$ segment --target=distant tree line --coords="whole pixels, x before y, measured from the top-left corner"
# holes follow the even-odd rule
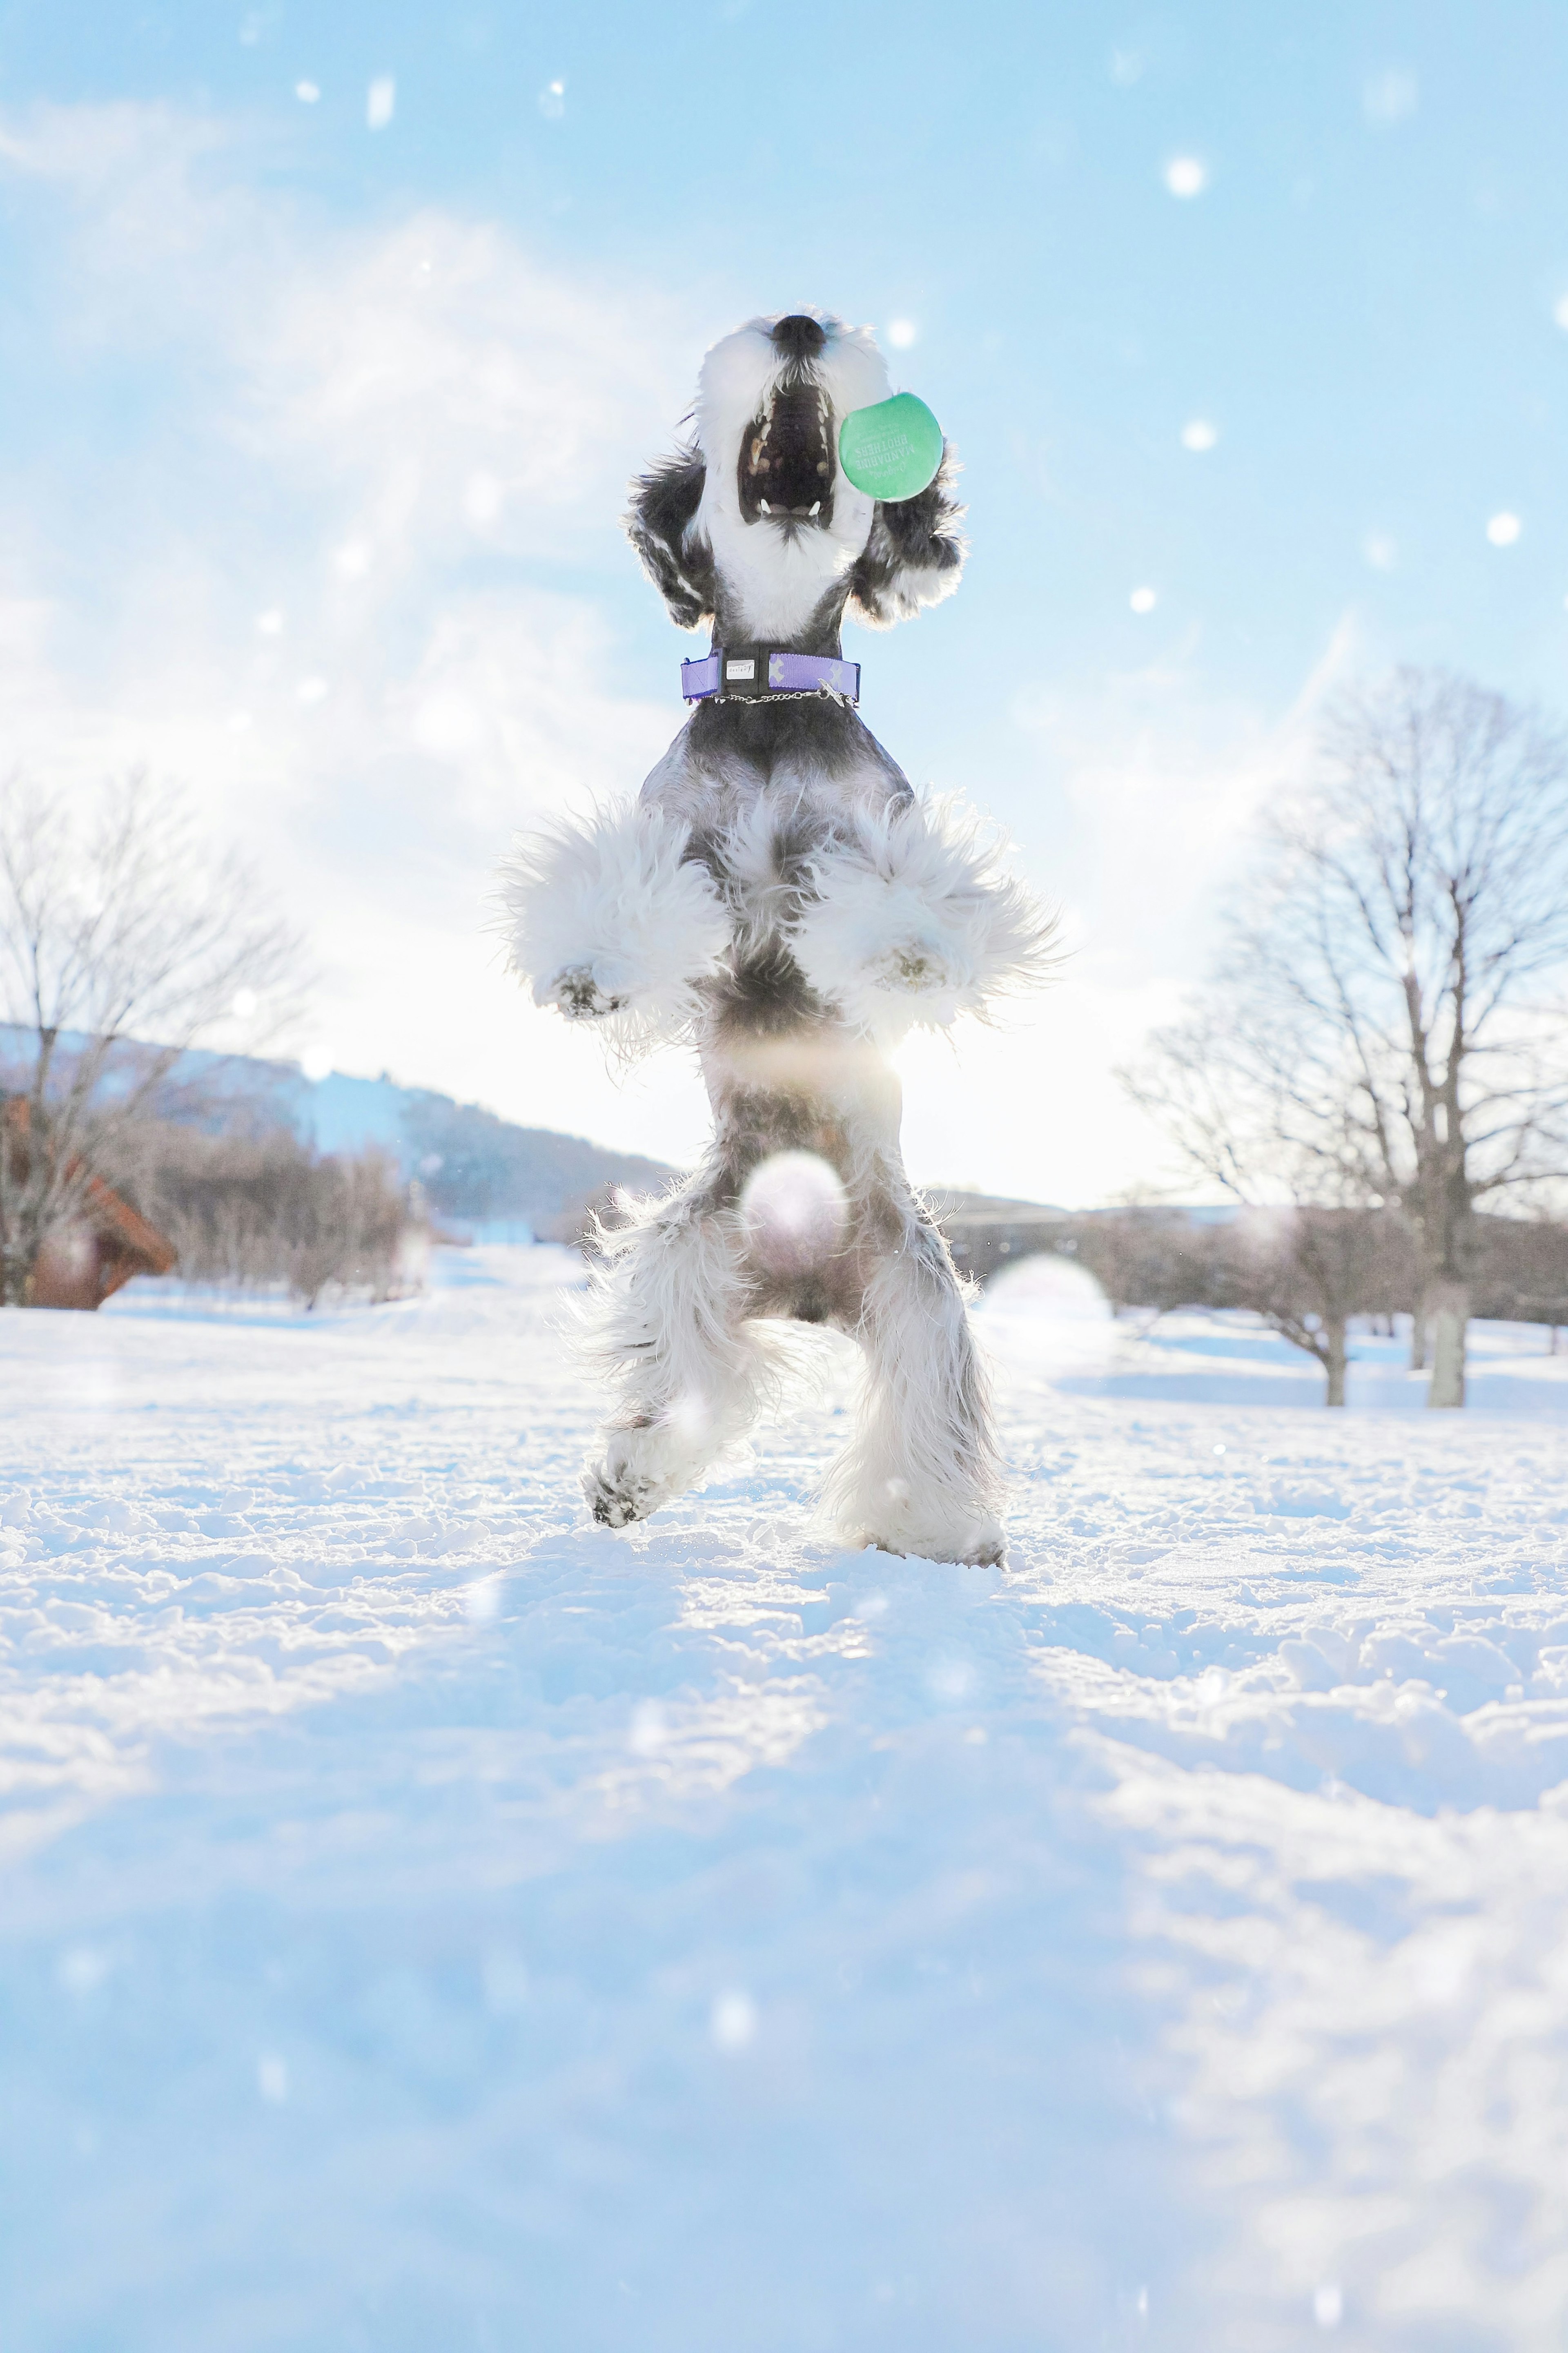
[[[187,1282],[262,1290],[280,1286],[311,1308],[330,1290],[384,1300],[402,1294],[410,1285],[419,1209],[391,1160],[379,1153],[319,1157],[286,1131],[254,1138],[207,1135],[189,1126],[151,1122],[127,1140],[121,1189],[176,1250],[179,1275]]]
[[[1185,1306],[1248,1310],[1322,1366],[1329,1406],[1343,1406],[1351,1326],[1359,1318],[1394,1329],[1394,1318],[1417,1313],[1423,1275],[1419,1237],[1399,1211],[1304,1208],[1250,1208],[1229,1219],[1202,1222],[1176,1215],[1133,1214],[1080,1220],[1060,1244],[1091,1271],[1117,1308],[1136,1305],[1165,1313]],[[1568,1325],[1568,1226],[1553,1221],[1487,1216],[1477,1219],[1468,1259],[1471,1314],[1490,1318]]]
[[[1419,1240],[1401,1211],[1276,1207],[1205,1218],[1182,1208],[1134,1208],[1120,1211],[1009,1220],[958,1215],[942,1219],[959,1266],[983,1281],[1033,1252],[1070,1257],[1090,1272],[1118,1314],[1135,1308],[1163,1314],[1184,1308],[1249,1311],[1322,1366],[1327,1404],[1343,1406],[1351,1328],[1358,1321],[1393,1330],[1395,1318],[1416,1313],[1422,1275]],[[1477,1316],[1541,1324],[1553,1330],[1568,1325],[1568,1225],[1556,1220],[1481,1215],[1472,1236],[1471,1310]]]

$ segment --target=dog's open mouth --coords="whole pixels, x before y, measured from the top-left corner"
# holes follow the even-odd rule
[[[738,469],[739,498],[742,517],[749,523],[765,518],[783,524],[827,526],[832,520],[835,464],[834,417],[831,403],[816,385],[805,379],[779,386],[758,417],[750,423],[742,435]]]

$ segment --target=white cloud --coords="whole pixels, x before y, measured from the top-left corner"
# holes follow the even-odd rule
[[[616,513],[627,474],[681,407],[691,343],[673,366],[671,322],[646,300],[584,288],[537,267],[500,228],[425,210],[389,232],[334,241],[324,255],[293,255],[231,338],[245,372],[245,399],[235,423],[245,447],[275,462],[286,454],[346,520],[345,533],[374,550],[374,574],[384,584],[405,565],[465,553],[476,530],[504,554],[538,556],[565,546],[561,520]]]
[[[182,346],[160,387],[179,427],[180,459],[164,464],[154,525],[138,500],[100,515],[107,606],[88,617],[50,567],[63,534],[47,504],[16,515],[0,606],[0,704],[11,743],[32,765],[82,783],[136,762],[194,785],[219,828],[243,836],[295,899],[328,973],[320,1016],[339,1060],[477,1095],[514,1114],[680,1155],[696,1150],[703,1120],[696,1081],[618,1092],[580,1038],[560,1039],[497,972],[479,925],[481,892],[511,829],[539,807],[636,787],[681,721],[679,703],[639,704],[605,686],[607,624],[588,594],[540,586],[552,567],[634,569],[615,529],[627,475],[666,439],[683,406],[703,331],[637,290],[552,276],[498,228],[429,210],[385,232],[337,231],[251,191],[223,129],[158,108],[49,109],[0,126],[0,174],[27,203],[29,232],[58,282],[62,329],[140,354],[162,334]],[[477,546],[506,567],[480,588],[470,575]]]
[[[955,1056],[943,1039],[914,1039],[899,1056],[906,1080],[905,1150],[916,1181],[957,1183],[1073,1205],[1109,1198],[1142,1181],[1183,1183],[1160,1132],[1124,1097],[1113,1070],[1134,1058],[1148,1029],[1172,1018],[1206,965],[1216,907],[1242,865],[1257,816],[1281,786],[1302,772],[1323,701],[1348,675],[1360,650],[1353,623],[1342,623],[1286,709],[1275,715],[1216,691],[1197,663],[1195,637],[1135,673],[1096,680],[1070,691],[1021,696],[1015,715],[1047,754],[1069,819],[1056,831],[1076,837],[1070,870],[1073,900],[1062,909],[1063,961],[1057,985],[990,1032],[967,1025]],[[1036,880],[1051,894],[1049,845],[1036,859]]]
[[[1092,904],[1093,952],[1081,964],[1118,987],[1140,987],[1163,975],[1194,976],[1194,944],[1205,938],[1202,916],[1228,875],[1259,807],[1305,760],[1322,701],[1351,670],[1357,649],[1356,628],[1343,620],[1283,712],[1275,714],[1219,690],[1201,666],[1196,631],[1134,672],[1108,675],[1068,691],[1022,694],[1014,706],[1018,723],[1039,742],[1091,848],[1079,866],[1079,894]]]

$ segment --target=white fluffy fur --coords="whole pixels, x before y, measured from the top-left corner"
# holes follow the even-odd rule
[[[901,564],[895,561],[895,544],[882,512],[878,510],[866,544],[870,554],[879,565],[893,565],[881,594],[883,608],[874,614],[858,600],[850,607],[852,616],[867,628],[888,628],[949,597],[962,580],[962,565],[941,568],[927,563]],[[944,462],[942,486],[956,493],[956,461],[950,457]],[[942,535],[966,553],[968,545],[955,521],[951,521]]]
[[[964,1012],[984,1016],[990,999],[1039,980],[1047,969],[1052,925],[1025,885],[1002,870],[1002,844],[983,835],[979,819],[952,797],[852,813],[847,835],[812,861],[813,891],[791,939],[792,952],[811,986],[840,1009],[847,1023],[884,1042],[893,1042],[913,1026],[945,1028]]]
[[[584,1469],[583,1485],[591,1508],[615,1526],[645,1515],[689,1488],[712,1461],[742,1434],[778,1387],[796,1350],[784,1329],[746,1320],[748,1282],[740,1212],[713,1210],[696,1185],[661,1199],[619,1204],[630,1221],[598,1236],[601,1251],[578,1322],[582,1351],[621,1393],[621,1407],[603,1434],[603,1453]]]
[[[690,1488],[809,1362],[809,1345],[795,1327],[748,1318],[750,1282],[740,1212],[712,1207],[710,1170],[659,1200],[621,1204],[630,1222],[600,1237],[602,1251],[579,1317],[583,1348],[622,1398],[582,1481],[590,1508],[614,1526],[645,1516]],[[991,1438],[987,1377],[976,1355],[963,1300],[934,1236],[918,1224],[909,1197],[901,1244],[880,1260],[868,1284],[858,1336],[866,1359],[857,1431],[824,1486],[824,1518],[843,1540],[941,1560],[994,1561],[1002,1556],[1003,1472]],[[869,1182],[870,1169],[858,1171],[857,1190]]]
[[[784,641],[802,627],[830,586],[848,570],[867,546],[876,509],[873,501],[850,484],[835,459],[832,524],[789,537],[747,525],[740,510],[738,471],[742,436],[791,365],[770,342],[771,319],[757,319],[712,345],[702,364],[695,411],[698,442],[706,461],[705,487],[691,534],[709,543],[728,586],[741,599],[747,632],[757,639]],[[869,330],[851,330],[823,317],[828,341],[811,364],[838,417],[889,397],[888,372]]]
[[[686,1033],[700,1008],[699,982],[716,968],[730,944],[731,919],[705,866],[684,860],[689,828],[655,805],[626,804],[603,809],[588,823],[563,821],[536,834],[519,836],[500,876],[499,898],[510,968],[531,984],[535,1003],[556,1006],[570,1018],[591,1018],[612,1048],[626,1055]]]
[[[1001,1557],[1004,1537],[998,1514],[1006,1482],[992,1440],[988,1377],[975,1352],[963,1293],[917,1233],[909,1233],[901,1249],[880,1259],[868,1284],[858,1337],[866,1356],[861,1392],[851,1442],[830,1468],[823,1490],[823,1516],[845,1541],[939,1560],[991,1561]]]

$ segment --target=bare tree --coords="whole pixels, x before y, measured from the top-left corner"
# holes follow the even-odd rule
[[[266,902],[247,865],[234,855],[212,855],[181,797],[138,776],[105,788],[83,814],[64,796],[14,778],[0,787],[0,998],[6,1101],[0,1107],[0,1304],[26,1304],[34,1267],[47,1237],[78,1217],[92,1176],[112,1173],[116,1148],[191,1048],[226,1026],[255,1039],[291,1010],[301,955],[296,934]]]
[[[366,1293],[376,1302],[403,1294],[418,1281],[417,1215],[392,1162],[376,1150],[319,1159],[287,1131],[258,1137],[217,1135],[153,1121],[126,1140],[136,1165],[132,1185],[138,1205],[174,1246],[185,1282],[263,1290],[281,1282],[311,1308],[327,1291]]]
[[[1321,774],[1272,823],[1261,870],[1249,879],[1230,951],[1194,1021],[1156,1041],[1153,1068],[1129,1080],[1134,1093],[1165,1120],[1188,1156],[1238,1195],[1339,1208],[1376,1204],[1404,1211],[1417,1245],[1414,1362],[1422,1364],[1427,1324],[1436,1335],[1429,1405],[1462,1406],[1478,1204],[1520,1208],[1560,1183],[1568,1166],[1568,1042],[1550,991],[1568,965],[1568,746],[1532,717],[1472,683],[1441,673],[1401,670],[1385,685],[1342,702],[1323,732]]]
[[[1273,1034],[1249,1018],[1254,1009],[1245,1000],[1215,998],[1185,1023],[1157,1034],[1142,1066],[1122,1075],[1131,1093],[1164,1126],[1190,1168],[1229,1194],[1243,1214],[1215,1235],[1205,1303],[1248,1308],[1321,1365],[1329,1407],[1345,1405],[1349,1323],[1357,1314],[1389,1314],[1409,1303],[1416,1282],[1411,1234],[1400,1212],[1369,1205],[1352,1134],[1335,1129],[1326,1103],[1309,1145],[1299,1138]]]
[[[1250,1209],[1232,1229],[1226,1270],[1231,1303],[1252,1309],[1293,1345],[1313,1356],[1325,1372],[1325,1405],[1345,1407],[1350,1323],[1357,1315],[1389,1315],[1408,1297],[1415,1269],[1410,1230],[1397,1211],[1300,1205],[1290,1208]]]

